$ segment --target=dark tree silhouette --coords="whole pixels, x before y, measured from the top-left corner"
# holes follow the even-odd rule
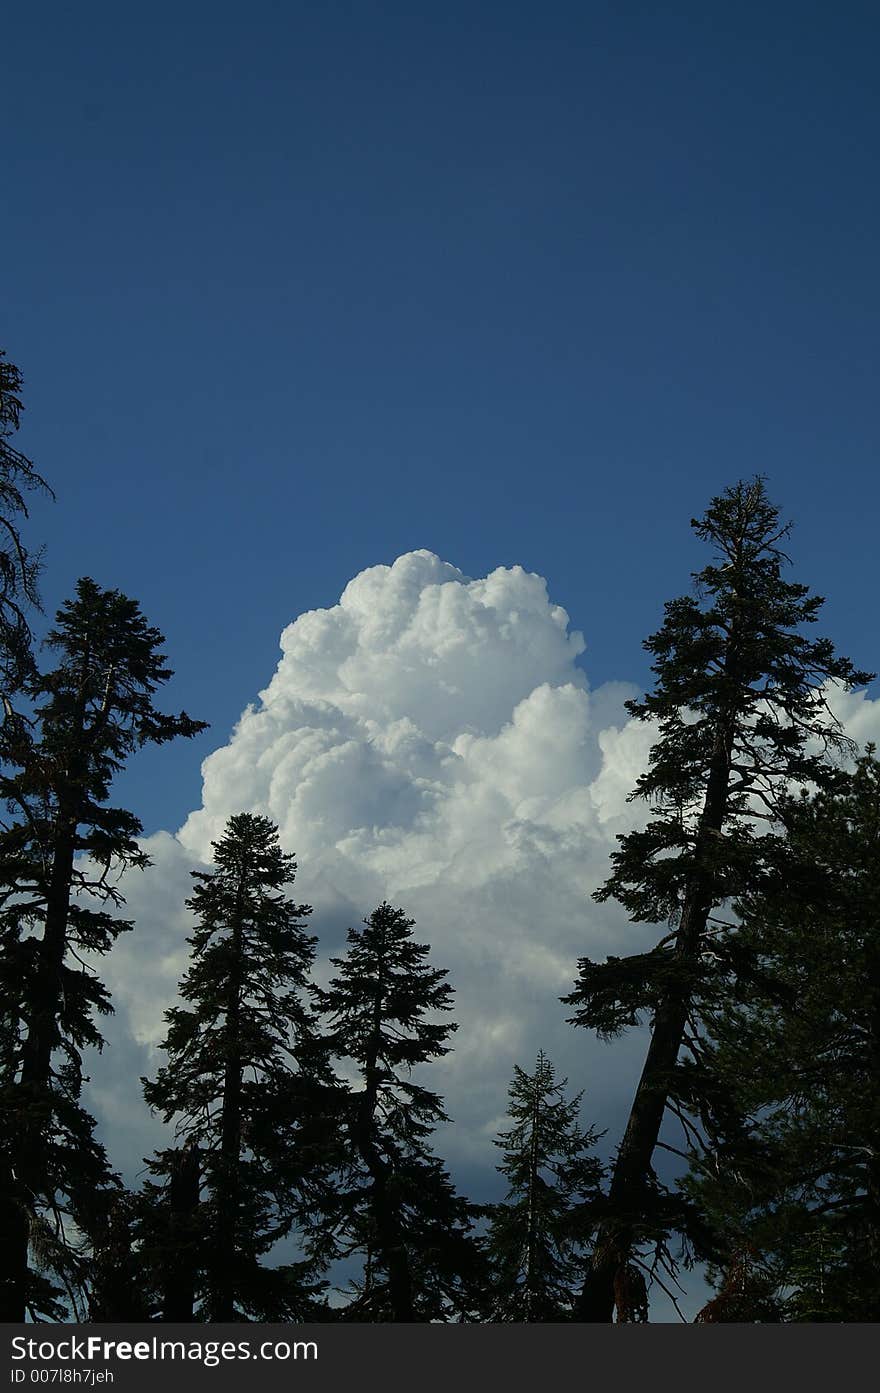
[[[649,952],[599,965],[582,959],[576,988],[565,1002],[575,1008],[573,1023],[610,1038],[649,1015],[651,1041],[611,1179],[608,1217],[600,1229],[582,1294],[580,1318],[601,1321],[631,1318],[630,1260],[642,1240],[655,1244],[660,1255],[674,1215],[654,1176],[653,1159],[666,1108],[701,1110],[693,1073],[681,1093],[677,1065],[682,1046],[697,1037],[703,1012],[735,967],[736,937],[717,914],[720,906],[746,892],[777,854],[781,840],[780,799],[792,780],[825,787],[832,769],[827,755],[848,745],[826,705],[825,684],[831,679],[849,688],[872,677],[836,655],[830,641],[806,637],[802,627],[815,621],[822,602],[803,585],[784,580],[782,543],[788,532],[759,479],[727,489],[692,526],[715,555],[695,577],[697,593],[667,603],[663,627],[646,642],[657,680],[653,694],[627,704],[631,715],[657,724],[657,740],[633,796],[648,801],[652,815],[647,827],[620,838],[611,876],[595,897],[620,901],[634,921],[670,925],[672,930]]]
[[[599,1137],[595,1129],[582,1130],[579,1121],[582,1094],[566,1100],[567,1080],[557,1081],[552,1062],[540,1051],[531,1075],[516,1066],[509,1092],[510,1129],[501,1133],[495,1144],[504,1150],[504,1161],[498,1168],[510,1183],[505,1202],[492,1207],[487,1247],[492,1273],[493,1299],[490,1317],[495,1321],[548,1322],[571,1319],[576,1285],[582,1273],[586,1246],[595,1226],[604,1167],[591,1152]]]
[[[246,812],[229,819],[223,837],[214,844],[214,870],[194,873],[196,888],[187,903],[196,916],[191,963],[179,987],[184,1004],[166,1011],[168,1065],[143,1086],[147,1102],[175,1124],[183,1149],[163,1152],[149,1164],[156,1178],[146,1197],[155,1212],[142,1240],[159,1278],[164,1319],[191,1319],[195,1298],[202,1318],[218,1322],[247,1318],[278,1321],[314,1318],[319,1288],[310,1259],[270,1268],[261,1261],[315,1206],[316,1165],[320,1160],[320,1130],[315,1121],[315,1097],[333,1092],[313,1025],[307,982],[316,943],[303,926],[311,907],[292,903],[285,893],[295,876],[296,861],[280,849],[276,826],[267,818]]]
[[[210,1243],[210,1222],[207,1207],[201,1203],[202,1157],[198,1144],[190,1138],[181,1145],[160,1150],[146,1164],[156,1179],[148,1179],[132,1200],[130,1215],[130,1249],[134,1253],[141,1295],[147,1318],[168,1323],[192,1323],[197,1319],[196,1308],[206,1290]]]
[[[840,771],[832,786],[789,802],[789,856],[777,873],[740,901],[742,947],[754,964],[748,990],[723,1000],[712,1016],[701,1067],[717,1080],[716,1095],[734,1102],[715,1122],[716,1144],[708,1157],[697,1156],[690,1180],[692,1197],[711,1215],[714,1244],[707,1253],[717,1269],[717,1291],[702,1319],[880,1321],[880,767],[870,746],[851,771]]]
[[[80,1105],[83,1049],[103,1044],[96,1018],[112,1011],[107,990],[83,957],[107,953],[118,934],[132,926],[113,913],[124,903],[116,883],[122,870],[149,864],[136,839],[143,828],[133,813],[107,805],[112,778],[140,746],[195,734],[205,726],[184,715],[164,716],[152,705],[156,688],[171,676],[161,649],[163,635],[147,624],[136,602],[85,579],[78,583],[75,599],[62,606],[45,644],[59,664],[45,675],[34,671],[24,689],[34,705],[34,723],[7,754],[0,792],[10,817],[0,826],[0,971],[4,992],[0,1210],[0,1311],[6,1320],[21,1320],[50,1294],[44,1279],[28,1271],[28,1243],[38,1266],[54,1271],[69,1292],[83,1274],[78,1242],[66,1237],[69,1219],[86,1236],[98,1195],[111,1181],[103,1149],[93,1136],[93,1121]]]
[[[37,492],[51,494],[51,490],[28,458],[12,446],[11,438],[18,430],[23,407],[20,394],[22,381],[18,368],[0,350],[0,691],[4,722],[14,718],[13,697],[33,670],[30,627],[27,616],[28,608],[39,607],[38,580],[41,567],[41,553],[30,552],[21,536],[20,523],[28,517],[27,494]]]
[[[430,968],[425,961],[431,949],[412,940],[413,923],[401,909],[382,903],[359,930],[349,930],[347,956],[330,960],[339,973],[317,997],[330,1022],[328,1041],[332,1054],[357,1070],[358,1085],[350,1095],[345,1122],[347,1152],[334,1209],[328,1216],[338,1237],[338,1254],[362,1256],[365,1269],[344,1318],[360,1320],[411,1322],[461,1317],[474,1304],[479,1266],[478,1251],[469,1234],[473,1211],[456,1193],[444,1167],[427,1145],[438,1122],[448,1121],[440,1098],[411,1076],[413,1070],[449,1052],[446,1042],[456,1026],[436,1016],[451,1009],[452,991],[444,970]]]
[[[151,1312],[149,1289],[145,1286],[143,1265],[136,1241],[136,1222],[137,1198],[120,1186],[108,1190],[91,1223],[91,1242],[87,1276],[89,1321],[99,1323],[141,1321],[149,1319]]]

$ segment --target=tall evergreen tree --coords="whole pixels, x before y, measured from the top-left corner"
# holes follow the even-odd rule
[[[568,1101],[565,1096],[567,1080],[557,1081],[553,1063],[540,1051],[532,1075],[517,1067],[509,1090],[511,1129],[501,1133],[495,1144],[505,1151],[500,1170],[510,1183],[505,1202],[492,1207],[487,1246],[493,1277],[492,1319],[499,1321],[542,1322],[571,1319],[576,1284],[582,1273],[586,1246],[595,1225],[603,1168],[591,1151],[599,1137],[594,1129],[582,1130],[579,1121],[582,1093]]]
[[[13,698],[33,669],[28,607],[39,607],[38,584],[42,555],[29,551],[20,531],[21,520],[28,517],[27,494],[37,492],[52,493],[45,481],[36,471],[31,461],[10,443],[19,426],[22,409],[20,372],[0,350],[0,699],[3,705],[3,724],[15,718]]]
[[[196,915],[191,964],[179,986],[184,1005],[166,1011],[168,1064],[143,1089],[148,1103],[175,1124],[187,1152],[162,1152],[149,1166],[159,1181],[148,1192],[159,1219],[146,1243],[165,1271],[163,1305],[185,1315],[185,1302],[195,1294],[202,1318],[219,1322],[238,1319],[301,1320],[314,1314],[317,1291],[309,1260],[271,1268],[261,1261],[307,1212],[316,1151],[315,1102],[321,1091],[332,1092],[313,1026],[307,986],[316,941],[304,931],[310,906],[294,904],[285,893],[295,876],[296,861],[280,849],[276,826],[267,818],[247,813],[229,818],[223,837],[214,844],[214,870],[192,873],[197,886],[187,903]],[[206,1196],[197,1207],[193,1202],[199,1185]],[[189,1296],[177,1289],[185,1279]],[[168,1273],[176,1283],[169,1293]]]
[[[412,1071],[450,1051],[446,1041],[457,1026],[436,1016],[451,1009],[452,988],[445,982],[447,971],[428,967],[429,946],[413,941],[413,922],[400,909],[383,902],[359,930],[349,930],[347,956],[330,960],[339,972],[317,999],[329,1019],[328,1045],[338,1060],[357,1071],[345,1118],[346,1160],[340,1178],[335,1210],[328,1216],[338,1237],[338,1255],[362,1257],[365,1269],[346,1314],[348,1319],[405,1322],[463,1318],[474,1302],[479,1253],[469,1234],[473,1210],[455,1191],[447,1172],[427,1143],[437,1124],[448,1120],[438,1095],[413,1078]]]
[[[656,723],[657,735],[648,766],[632,795],[650,803],[649,825],[620,838],[610,877],[595,898],[618,900],[635,921],[672,926],[652,951],[598,965],[583,958],[575,990],[564,1000],[575,1008],[573,1023],[610,1039],[648,1015],[651,1022],[650,1046],[611,1177],[608,1218],[601,1226],[583,1289],[579,1313],[584,1320],[601,1321],[631,1317],[626,1276],[632,1254],[642,1240],[663,1247],[675,1217],[656,1180],[652,1163],[665,1111],[701,1111],[699,1078],[692,1070],[684,1084],[677,1067],[682,1047],[697,1037],[708,1006],[748,964],[738,952],[738,939],[718,913],[721,906],[747,891],[781,852],[780,800],[792,782],[826,787],[832,767],[827,755],[848,745],[825,704],[825,685],[830,679],[848,688],[870,681],[824,639],[809,638],[803,628],[815,621],[823,601],[804,586],[784,579],[782,543],[788,532],[759,479],[727,489],[692,526],[715,556],[695,577],[697,593],[667,603],[662,629],[646,641],[657,679],[654,692],[627,705],[632,716]]]
[[[788,863],[739,903],[741,943],[756,965],[748,990],[721,1001],[709,1020],[701,1067],[717,1079],[716,1094],[733,1100],[733,1107],[715,1119],[716,1144],[708,1157],[696,1156],[690,1182],[692,1195],[711,1217],[713,1242],[708,1251],[718,1273],[718,1290],[703,1319],[880,1321],[880,767],[870,746],[851,771],[839,771],[832,786],[790,801],[786,819],[789,835]]]
[[[49,1298],[49,1287],[28,1268],[28,1248],[69,1287],[81,1275],[73,1233],[87,1234],[97,1194],[112,1181],[103,1149],[93,1135],[93,1121],[80,1105],[83,1049],[103,1044],[97,1018],[112,1010],[106,988],[81,956],[106,954],[119,933],[132,927],[114,913],[124,903],[116,882],[121,871],[149,864],[136,839],[143,828],[133,813],[107,805],[112,779],[138,747],[196,733],[205,727],[184,714],[169,717],[154,709],[156,688],[171,676],[161,649],[163,636],[146,622],[136,602],[85,579],[78,583],[75,599],[62,606],[45,644],[58,663],[49,673],[33,672],[24,688],[34,707],[34,724],[7,755],[0,791],[10,817],[0,827],[0,972],[4,996],[0,1206],[0,1310],[4,1319],[17,1320]]]

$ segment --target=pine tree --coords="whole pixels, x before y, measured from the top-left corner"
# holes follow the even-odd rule
[[[27,613],[29,607],[39,607],[38,583],[42,556],[30,552],[21,536],[20,521],[28,517],[26,494],[35,492],[52,493],[28,458],[12,446],[11,439],[19,427],[22,408],[20,371],[0,352],[0,675],[0,698],[2,702],[4,723],[15,720],[13,698],[33,671],[30,628]]]
[[[543,1322],[571,1319],[577,1280],[583,1269],[585,1248],[595,1224],[603,1167],[590,1153],[599,1137],[594,1129],[582,1130],[578,1121],[582,1094],[566,1101],[567,1079],[557,1082],[553,1063],[540,1051],[532,1075],[517,1067],[509,1090],[511,1129],[501,1133],[495,1144],[505,1151],[500,1170],[510,1183],[505,1202],[492,1207],[487,1247],[493,1275],[494,1304],[491,1318],[498,1321]]]
[[[138,1201],[136,1196],[120,1186],[110,1190],[102,1196],[103,1202],[91,1225],[88,1271],[88,1320],[93,1323],[147,1321],[151,1314],[151,1300],[144,1282],[145,1268],[138,1248],[136,1221]]]
[[[830,778],[830,755],[848,745],[826,707],[825,684],[832,680],[850,689],[872,677],[836,655],[830,641],[810,638],[802,630],[816,620],[823,600],[809,596],[807,586],[784,580],[782,543],[788,532],[758,479],[727,489],[692,526],[715,556],[695,577],[697,593],[667,603],[662,629],[646,641],[657,680],[653,694],[627,704],[631,714],[658,727],[649,765],[631,796],[648,801],[652,815],[647,827],[620,838],[610,877],[595,898],[616,898],[636,922],[670,925],[672,930],[649,952],[600,964],[582,959],[576,989],[564,1000],[576,1008],[572,1021],[609,1039],[648,1016],[651,1022],[650,1044],[610,1183],[608,1216],[599,1233],[581,1298],[580,1318],[595,1321],[629,1318],[626,1273],[640,1242],[653,1243],[663,1261],[669,1261],[664,1245],[676,1212],[658,1183],[652,1162],[667,1107],[688,1123],[685,1113],[701,1112],[698,1074],[691,1072],[683,1092],[677,1067],[683,1044],[695,1049],[705,1010],[738,973],[737,940],[717,911],[748,891],[780,852],[780,799],[792,781],[824,787]]]
[[[767,1308],[786,1320],[877,1321],[880,1317],[880,768],[870,745],[851,771],[839,771],[831,786],[790,800],[787,811],[788,859],[776,874],[739,902],[741,944],[756,965],[747,989],[720,1003],[710,1020],[703,1067],[718,1080],[718,1092],[735,1101],[732,1113],[716,1119],[717,1142],[709,1158],[696,1158],[690,1180],[691,1194],[711,1217],[713,1242],[707,1253],[716,1268],[719,1294],[710,1305],[710,1316],[729,1319],[724,1300],[730,1275],[747,1252],[769,1298],[757,1319],[767,1319]]]
[[[116,883],[121,871],[149,864],[136,839],[143,828],[133,813],[107,805],[112,779],[139,746],[193,735],[205,727],[187,716],[163,716],[153,705],[154,692],[171,674],[161,650],[162,634],[148,626],[136,602],[85,579],[78,583],[75,599],[62,606],[45,644],[57,657],[57,666],[45,675],[35,671],[24,688],[33,705],[33,724],[9,751],[0,791],[10,817],[0,828],[0,975],[4,995],[0,1208],[0,1311],[5,1319],[22,1321],[26,1310],[58,1311],[50,1303],[66,1291],[68,1298],[86,1274],[82,1246],[100,1194],[113,1183],[102,1146],[94,1138],[94,1122],[80,1104],[83,1050],[103,1044],[97,1019],[112,1009],[106,988],[84,959],[108,952],[118,934],[132,926],[114,914],[124,901]],[[34,1272],[28,1273],[28,1243],[35,1258]],[[37,1274],[40,1264],[62,1284]]]
[[[447,971],[427,966],[429,947],[413,941],[414,922],[399,909],[383,902],[358,930],[349,930],[347,956],[330,960],[339,973],[317,997],[329,1021],[328,1045],[336,1059],[357,1073],[345,1117],[346,1161],[339,1181],[336,1207],[327,1217],[337,1236],[337,1256],[361,1255],[364,1268],[345,1318],[361,1320],[408,1322],[462,1318],[474,1305],[479,1258],[469,1232],[474,1211],[455,1191],[444,1165],[429,1149],[429,1139],[438,1123],[448,1121],[439,1096],[412,1078],[412,1071],[447,1053],[455,1024],[434,1017],[451,1009],[452,988],[444,981]]]
[[[296,861],[279,848],[277,827],[267,818],[247,813],[231,817],[221,839],[214,843],[214,869],[192,874],[197,886],[187,904],[196,916],[191,963],[179,987],[184,1004],[166,1011],[168,1064],[143,1086],[147,1103],[175,1125],[184,1150],[162,1152],[149,1166],[157,1180],[148,1191],[154,1218],[143,1239],[160,1274],[164,1319],[187,1317],[186,1308],[196,1297],[202,1318],[217,1322],[246,1318],[268,1321],[314,1319],[318,1291],[309,1259],[271,1268],[262,1262],[280,1240],[288,1237],[313,1204],[313,1173],[320,1160],[320,1128],[316,1123],[316,1099],[333,1093],[313,1026],[307,986],[316,940],[304,931],[310,906],[293,904],[284,893],[295,877]]]

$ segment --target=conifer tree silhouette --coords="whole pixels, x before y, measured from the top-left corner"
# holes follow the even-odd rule
[[[266,817],[244,812],[229,819],[222,837],[214,845],[214,869],[192,874],[197,886],[187,903],[196,917],[190,965],[179,986],[184,1004],[166,1011],[168,1064],[143,1085],[147,1103],[175,1124],[182,1148],[163,1151],[148,1164],[155,1179],[146,1193],[154,1218],[143,1227],[142,1240],[158,1278],[164,1319],[191,1319],[194,1300],[201,1318],[216,1322],[250,1319],[271,1321],[313,1319],[321,1289],[312,1257],[273,1267],[260,1261],[314,1209],[316,1176],[322,1159],[320,1117],[316,1123],[316,1097],[334,1092],[314,1025],[307,984],[316,940],[304,931],[310,906],[292,903],[285,892],[295,877],[296,861],[280,849],[277,827]]]
[[[657,679],[653,693],[626,704],[633,717],[656,722],[657,738],[633,796],[647,801],[652,811],[648,826],[620,838],[611,876],[595,897],[619,901],[633,920],[672,927],[652,951],[599,964],[583,958],[575,990],[563,1000],[574,1008],[573,1023],[610,1039],[647,1016],[651,1022],[651,1041],[612,1174],[607,1217],[600,1229],[582,1293],[580,1316],[589,1321],[631,1318],[641,1296],[633,1294],[631,1258],[641,1242],[651,1243],[669,1267],[665,1237],[683,1222],[681,1205],[669,1204],[652,1163],[666,1109],[699,1111],[703,1103],[692,1071],[684,1094],[677,1065],[682,1047],[697,1035],[706,1007],[735,975],[736,940],[717,911],[750,888],[779,854],[784,841],[779,802],[793,781],[826,786],[832,769],[828,756],[849,744],[828,710],[824,687],[831,680],[850,688],[870,681],[824,639],[811,638],[802,630],[816,619],[823,600],[782,576],[787,558],[780,547],[788,532],[760,478],[728,488],[692,526],[715,555],[695,577],[697,593],[668,602],[662,627],[646,643]]]
[[[23,407],[21,397],[22,376],[19,370],[0,349],[0,697],[3,724],[16,721],[15,697],[24,681],[34,671],[28,610],[39,607],[38,581],[41,569],[42,551],[30,551],[21,534],[21,521],[28,518],[27,494],[32,493],[52,494],[51,490],[29,459],[11,444],[12,437],[19,428]]]
[[[53,671],[32,673],[23,687],[34,708],[34,720],[7,751],[0,792],[10,816],[0,828],[0,969],[4,998],[0,1092],[0,1309],[3,1319],[19,1320],[40,1310],[57,1318],[59,1295],[73,1300],[86,1271],[81,1250],[102,1191],[115,1184],[92,1120],[79,1101],[83,1077],[82,1050],[103,1043],[96,1019],[112,1010],[107,989],[82,956],[106,954],[120,932],[132,927],[113,912],[124,903],[116,882],[121,871],[149,864],[137,840],[142,826],[133,813],[107,805],[113,777],[140,746],[196,734],[205,726],[185,715],[165,716],[153,706],[155,689],[172,675],[161,652],[162,634],[147,624],[136,602],[83,578],[74,599],[62,605],[45,645],[58,659]],[[36,1259],[29,1273],[28,1246]]]
[[[566,1100],[567,1079],[557,1081],[553,1063],[539,1050],[534,1070],[530,1075],[517,1066],[509,1091],[511,1128],[501,1133],[495,1144],[503,1149],[504,1159],[499,1169],[510,1183],[505,1201],[490,1208],[491,1222],[487,1245],[493,1277],[492,1319],[499,1321],[543,1322],[571,1319],[576,1284],[582,1273],[585,1249],[596,1222],[603,1167],[592,1151],[599,1137],[594,1128],[583,1131],[578,1121],[582,1094]]]
[[[691,1196],[710,1216],[712,1241],[705,1254],[715,1266],[718,1291],[701,1316],[703,1320],[880,1321],[880,800],[880,766],[871,745],[850,770],[839,769],[832,784],[807,796],[791,797],[786,812],[788,856],[775,872],[738,901],[741,952],[753,963],[749,979],[737,994],[720,999],[699,1061],[703,1073],[715,1080],[714,1097],[727,1105],[712,1111],[714,1143],[710,1157],[695,1156],[690,1181]]]
[[[344,1319],[407,1322],[461,1318],[474,1307],[480,1267],[478,1250],[470,1235],[474,1210],[455,1191],[445,1167],[429,1148],[428,1141],[437,1124],[448,1120],[439,1097],[414,1078],[412,1071],[449,1052],[448,1039],[457,1026],[436,1016],[451,1009],[452,988],[445,982],[447,971],[427,966],[429,947],[413,941],[414,922],[400,909],[383,902],[357,930],[349,930],[347,956],[330,961],[339,970],[327,989],[317,992],[318,1003],[330,1022],[327,1041],[334,1056],[356,1072],[345,1119],[346,1163],[340,1178],[335,1211],[328,1217],[338,1238],[338,1254],[361,1254],[365,1269]]]

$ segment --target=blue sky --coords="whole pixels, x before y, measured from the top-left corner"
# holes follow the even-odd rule
[[[147,754],[125,779],[125,797],[150,828],[175,826],[199,798],[198,764],[272,673],[279,630],[304,609],[334,604],[345,582],[367,565],[425,546],[474,576],[513,562],[539,572],[586,636],[590,680],[648,679],[641,641],[700,560],[686,524],[725,483],[761,470],[796,528],[797,574],[829,597],[824,628],[860,664],[877,664],[876,615],[878,227],[878,10],[868,4],[487,4],[323,4],[20,5],[3,18],[3,345],[25,373],[27,412],[19,441],[56,488],[58,504],[36,508],[32,537],[48,543],[45,599],[53,610],[83,572],[134,595],[166,634],[177,679],[167,701],[213,723],[192,748]]]

